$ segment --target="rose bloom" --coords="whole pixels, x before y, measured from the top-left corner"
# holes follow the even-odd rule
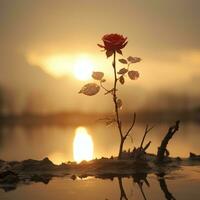
[[[102,39],[104,43],[104,45],[98,44],[98,46],[104,49],[105,50],[106,50],[107,57],[111,56],[115,51],[120,54],[122,54],[121,48],[122,50],[126,45],[128,43],[127,38],[122,35],[116,34],[107,34],[105,35],[104,35]]]

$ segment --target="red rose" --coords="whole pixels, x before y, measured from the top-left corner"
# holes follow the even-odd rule
[[[104,48],[105,51],[106,49],[106,53],[107,57],[111,56],[114,52],[116,52],[120,54],[122,54],[121,48],[122,50],[126,45],[128,43],[127,38],[122,35],[116,34],[107,34],[105,35],[104,35],[102,39],[104,43],[104,45],[98,44],[99,47]]]

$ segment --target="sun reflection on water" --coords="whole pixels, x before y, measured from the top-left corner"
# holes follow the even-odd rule
[[[75,135],[73,143],[73,154],[74,160],[78,163],[79,163],[84,160],[88,161],[92,159],[93,159],[93,155],[94,147],[92,138],[89,134],[86,128],[84,127],[78,127],[75,132]]]

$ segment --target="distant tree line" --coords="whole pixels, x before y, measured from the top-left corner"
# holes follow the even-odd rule
[[[156,94],[156,92],[145,101],[142,110],[145,111],[150,111],[148,112],[155,111],[165,112],[184,111],[188,111],[188,112],[196,110],[200,108],[200,95],[198,96],[186,93],[174,93],[166,91],[161,91],[157,92]]]
[[[38,114],[42,114],[48,111],[49,106],[49,102],[47,101],[46,96],[45,94],[39,91],[31,91],[27,94],[22,94],[16,90],[6,87],[0,86],[0,114],[1,116],[10,115],[17,115],[32,114],[36,113]]]
[[[39,114],[50,113],[50,111],[55,112],[57,107],[56,102],[52,103],[48,96],[45,92],[37,90],[33,91],[25,92],[21,93],[15,89],[14,89],[0,85],[0,115],[14,115],[19,114],[23,115],[32,114]],[[193,95],[185,93],[175,93],[163,91],[158,91],[153,94],[148,96],[137,109],[137,112],[148,113],[154,112],[167,113],[165,112],[172,113],[178,111],[183,111],[187,112],[196,111],[200,112],[200,95],[198,96]],[[138,106],[134,105],[134,109]]]

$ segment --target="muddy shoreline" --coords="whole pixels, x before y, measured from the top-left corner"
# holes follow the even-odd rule
[[[156,163],[156,156],[151,154],[146,154],[146,161],[124,160],[118,160],[115,158],[107,158],[97,159],[89,161],[83,161],[78,164],[74,162],[63,163],[59,165],[53,164],[47,157],[42,160],[34,160],[30,159],[19,162],[20,161],[6,161],[0,160],[0,188],[4,189],[5,191],[14,189],[20,184],[29,184],[35,182],[41,182],[47,184],[51,181],[53,177],[68,177],[74,180],[78,178],[86,178],[90,176],[97,178],[108,179],[112,179],[115,177],[141,177],[146,176],[149,174],[167,174],[175,170],[181,169],[182,166],[200,166],[200,158],[198,155],[189,153],[191,155],[187,158],[169,158],[162,163]]]

